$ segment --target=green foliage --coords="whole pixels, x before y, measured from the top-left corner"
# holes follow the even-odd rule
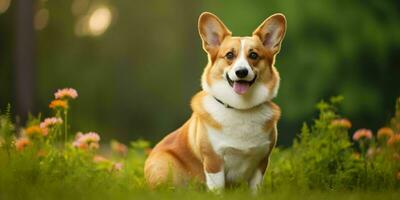
[[[400,132],[400,97],[399,97],[396,102],[396,109],[395,114],[391,120],[390,121],[390,125],[392,129],[396,132]]]
[[[343,99],[340,97],[335,97],[328,103],[323,101],[318,104],[319,116],[310,127],[305,123],[298,138],[294,142],[293,147],[284,150],[276,149],[272,155],[272,159],[270,171],[266,178],[266,182],[270,188],[275,187],[281,188],[290,185],[294,188],[328,190],[349,189],[390,190],[399,189],[400,183],[396,174],[400,172],[400,166],[398,160],[394,157],[398,156],[399,151],[394,151],[390,146],[385,143],[378,145],[373,137],[371,140],[361,139],[355,143],[351,143],[349,139],[349,129],[351,125],[347,119],[346,125],[342,123],[344,119],[338,119],[337,108],[337,104]],[[334,123],[335,120],[341,120],[341,124]]]
[[[153,191],[149,191],[145,183],[143,172],[143,165],[150,148],[149,142],[142,140],[137,140],[130,143],[129,147],[113,139],[110,146],[102,144],[103,148],[98,150],[99,141],[98,134],[91,132],[86,134],[78,133],[73,141],[69,136],[66,141],[64,135],[72,135],[65,127],[71,127],[65,122],[66,115],[62,114],[66,110],[56,110],[62,108],[54,108],[54,117],[60,116],[65,121],[50,120],[31,116],[26,127],[15,127],[10,119],[9,105],[5,113],[0,115],[0,199],[52,199],[56,198],[75,199],[133,198],[150,199],[176,199],[178,196],[183,199],[193,198],[198,199],[220,199],[221,195],[205,192],[204,187],[200,187],[194,183],[185,188],[163,187]],[[256,198],[262,198],[264,194],[277,199],[290,199],[294,196],[310,199],[318,199],[330,197],[360,199],[371,199],[375,196],[390,198],[394,198],[400,195],[397,191],[400,187],[400,163],[395,159],[400,159],[399,152],[392,143],[373,138],[363,138],[352,143],[349,138],[349,129],[351,125],[347,119],[340,119],[337,108],[338,104],[342,101],[342,97],[336,97],[327,102],[321,101],[317,106],[320,115],[309,125],[304,123],[300,134],[291,148],[283,149],[276,148],[273,152],[270,167],[267,172],[264,185]],[[248,198],[249,193],[245,186],[232,190],[227,190],[222,197],[229,199],[244,199]],[[398,115],[397,109],[395,120]]]
[[[2,114],[0,111],[0,147],[6,151],[8,156],[10,156],[10,152],[12,147],[13,147],[13,136],[14,126],[11,121],[10,112],[11,107],[9,103],[6,109],[5,114]]]

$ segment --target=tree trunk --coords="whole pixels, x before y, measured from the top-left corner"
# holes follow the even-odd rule
[[[15,85],[16,93],[15,91],[16,99],[16,109],[17,115],[19,115],[23,124],[27,117],[28,112],[33,110],[33,105],[34,73],[34,39],[33,16],[33,0],[17,0],[16,3],[15,31],[16,35],[15,40],[15,66],[14,77]]]

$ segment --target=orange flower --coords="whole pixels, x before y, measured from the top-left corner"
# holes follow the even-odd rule
[[[93,158],[93,162],[99,164],[104,163],[106,163],[111,162],[109,160],[104,157],[100,155],[95,155]]]
[[[367,139],[371,139],[372,137],[372,131],[368,129],[360,129],[356,131],[353,135],[353,140],[357,141],[363,138]]]
[[[62,100],[54,100],[49,104],[49,108],[56,109],[68,109],[68,105],[66,101]]]
[[[391,146],[396,145],[394,144],[399,144],[400,142],[400,134],[394,134],[396,135],[392,135],[387,142],[388,145]]]
[[[27,136],[32,138],[33,137],[46,136],[47,134],[47,130],[39,127],[38,125],[33,125],[35,126],[31,126],[26,129],[25,128],[25,133]]]
[[[339,128],[343,128],[348,129],[352,127],[352,126],[351,122],[347,119],[345,118],[341,118],[343,119],[336,119],[331,122],[331,126],[334,127]]]
[[[15,143],[16,148],[18,151],[22,151],[22,150],[29,145],[31,145],[31,143],[29,139],[24,137],[20,137],[22,138],[17,139]]]
[[[128,150],[127,146],[115,140],[112,140],[111,143],[111,147],[112,151],[116,152],[117,153],[122,155],[126,155],[128,151]]]
[[[396,174],[396,179],[400,181],[400,172],[399,170]]]
[[[392,129],[387,127],[382,127],[384,128],[380,128],[378,131],[377,135],[378,139],[384,138],[388,139],[386,138],[389,138],[394,135],[394,133]]]

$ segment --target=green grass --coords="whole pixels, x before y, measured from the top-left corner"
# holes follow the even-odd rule
[[[397,103],[395,117],[390,121],[386,132],[390,137],[383,137],[382,131],[370,138],[362,137],[355,141],[351,140],[349,130],[351,123],[338,114],[337,107],[342,98],[332,98],[330,102],[322,102],[318,104],[319,116],[313,123],[304,125],[292,147],[283,149],[277,148],[273,151],[270,165],[259,193],[254,197],[245,186],[230,188],[218,194],[206,190],[205,186],[194,183],[182,188],[176,188],[167,185],[155,190],[150,190],[146,185],[143,176],[143,165],[150,146],[147,141],[140,140],[129,143],[128,148],[120,143],[113,141],[111,145],[101,144],[102,148],[98,148],[99,142],[95,133],[76,137],[70,133],[70,124],[66,123],[68,107],[53,107],[55,117],[64,121],[45,128],[38,125],[44,121],[40,117],[31,117],[25,127],[15,127],[10,118],[9,107],[0,116],[0,199],[166,199],[246,199],[250,198],[261,199],[394,199],[400,199],[400,137],[397,141],[400,121],[400,98]],[[66,105],[73,99],[64,98]]]

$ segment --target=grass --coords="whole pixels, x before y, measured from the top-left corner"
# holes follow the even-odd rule
[[[397,102],[395,115],[386,127],[373,134],[371,130],[361,129],[355,132],[352,140],[350,132],[351,122],[338,114],[337,108],[342,98],[338,97],[318,104],[319,117],[310,124],[304,124],[299,137],[295,139],[293,147],[284,149],[275,148],[272,154],[271,163],[264,180],[264,185],[256,196],[251,195],[246,186],[227,190],[219,194],[208,192],[203,185],[193,184],[180,188],[165,186],[156,190],[147,189],[143,176],[143,165],[151,145],[145,140],[133,141],[127,146],[114,140],[108,145],[99,143],[100,137],[97,133],[79,133],[72,135],[69,131],[71,125],[67,123],[68,113],[71,109],[69,102],[78,96],[64,90],[49,104],[54,113],[50,118],[30,117],[25,127],[17,127],[12,123],[9,106],[0,116],[0,199],[140,199],[246,199],[250,197],[256,199],[374,199],[400,199],[400,98]]]

